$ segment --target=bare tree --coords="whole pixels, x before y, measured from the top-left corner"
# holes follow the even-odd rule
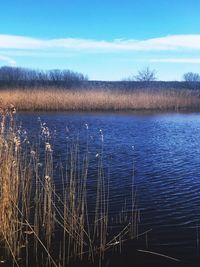
[[[155,70],[151,70],[149,67],[145,67],[145,68],[137,72],[139,73],[135,76],[134,77],[136,81],[147,82],[153,81],[157,80],[156,73],[156,71]]]
[[[183,76],[184,81],[189,82],[200,82],[200,75],[198,73],[188,72],[189,73],[185,73]]]

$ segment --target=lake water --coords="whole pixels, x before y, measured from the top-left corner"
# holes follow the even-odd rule
[[[50,129],[55,132],[55,149],[54,153],[56,157],[65,155],[66,141],[70,136],[79,135],[80,143],[84,146],[87,134],[89,139],[91,168],[95,165],[96,156],[101,146],[101,130],[103,134],[103,141],[105,162],[105,166],[109,172],[111,192],[111,209],[121,204],[124,198],[128,194],[132,181],[133,167],[134,169],[134,178],[137,189],[138,205],[141,212],[141,221],[140,226],[141,232],[144,230],[152,229],[148,236],[148,250],[159,252],[188,261],[198,260],[197,253],[197,245],[198,241],[197,236],[198,224],[200,227],[200,114],[180,114],[176,113],[160,114],[142,114],[126,113],[122,114],[114,113],[22,113],[18,115],[18,120],[22,122],[23,126],[33,137],[38,128],[38,117],[47,124]],[[88,126],[88,131],[86,128],[86,123]],[[57,183],[59,187],[59,181]]]

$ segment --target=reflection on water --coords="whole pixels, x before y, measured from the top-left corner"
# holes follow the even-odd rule
[[[90,154],[90,170],[91,174],[95,172],[94,167],[95,157],[99,150],[100,146],[100,130],[102,130],[104,139],[104,147],[105,167],[109,170],[111,190],[110,194],[111,198],[111,210],[122,200],[122,195],[125,196],[130,186],[134,167],[134,177],[138,190],[139,206],[141,210],[141,229],[145,229],[153,228],[149,237],[149,243],[152,248],[158,248],[164,252],[165,250],[171,253],[170,255],[189,255],[196,254],[196,246],[197,238],[196,233],[197,225],[200,225],[200,114],[108,114],[102,113],[98,114],[82,113],[20,113],[18,119],[31,135],[35,135],[38,130],[38,117],[49,126],[52,131],[56,130],[55,148],[54,155],[58,158],[65,155],[67,138],[75,135],[79,135],[80,146],[85,144],[87,135],[85,123],[88,125],[88,134]],[[56,182],[59,187],[59,180]]]

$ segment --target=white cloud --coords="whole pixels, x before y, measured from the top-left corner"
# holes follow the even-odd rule
[[[149,62],[156,62],[171,63],[185,63],[200,64],[200,58],[160,58],[156,59],[150,59]]]
[[[3,61],[7,64],[16,65],[16,61],[11,57],[23,57],[21,56],[30,57],[38,57],[56,58],[73,57],[82,53],[102,53],[125,52],[140,52],[144,51],[148,52],[171,51],[179,51],[183,52],[183,57],[184,57],[184,52],[189,52],[193,51],[200,52],[200,34],[188,35],[171,35],[162,37],[143,40],[127,39],[117,39],[110,41],[72,38],[48,39],[43,39],[21,36],[0,34],[0,61]],[[153,58],[154,59],[145,59],[145,61],[150,62],[189,63],[200,64],[200,58]]]
[[[19,36],[11,35],[0,35],[0,49],[11,49],[34,50],[64,50],[76,51],[78,50],[90,52],[106,52],[129,51],[163,51],[186,50],[200,50],[200,33],[195,35],[172,35],[159,38],[153,38],[144,40],[124,39],[116,39],[112,41],[84,39],[71,38],[55,39],[38,39],[30,37]]]
[[[16,61],[13,59],[9,57],[0,55],[0,61],[3,61],[7,63],[12,66],[15,66],[16,65]]]

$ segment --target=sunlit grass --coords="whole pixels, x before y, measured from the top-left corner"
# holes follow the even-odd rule
[[[165,90],[167,89],[159,90],[138,90],[131,92],[130,91],[124,92],[117,90],[76,90],[66,90],[42,88],[32,90],[30,89],[24,90],[16,89],[0,90],[0,98],[3,106],[5,106],[9,103],[11,103],[15,106],[17,110],[35,111],[39,110],[50,111],[73,111],[71,110],[80,111],[96,111],[100,110],[104,111],[127,110],[170,110],[193,109],[200,109],[200,100],[198,92],[187,90]]]

